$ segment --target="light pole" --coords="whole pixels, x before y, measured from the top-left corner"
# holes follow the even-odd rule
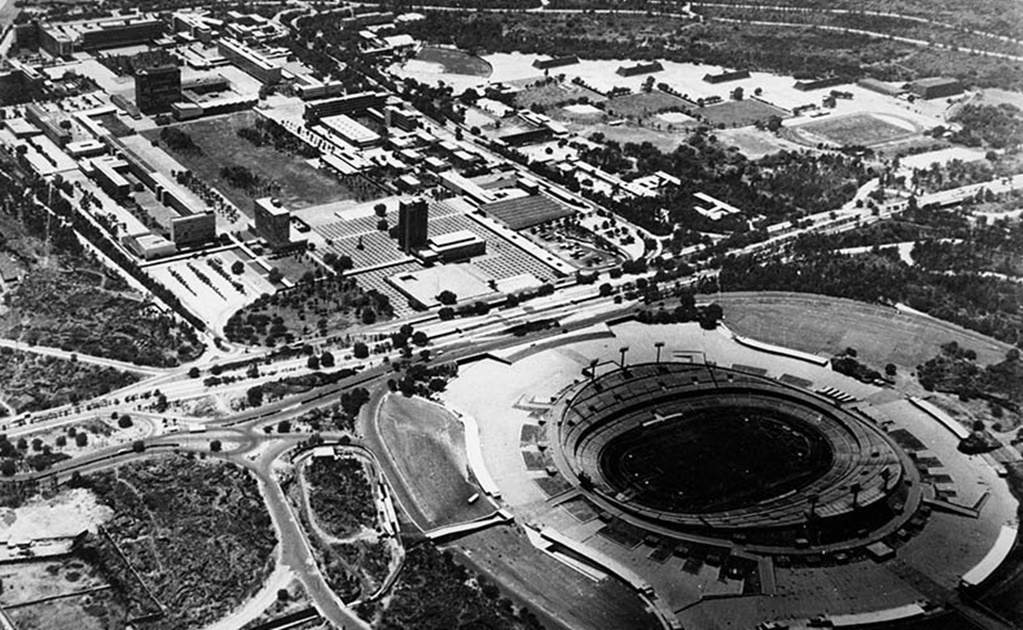
[[[660,341],[654,343],[656,350],[656,363],[660,363],[661,350],[664,346],[666,342]]]
[[[629,349],[629,346],[622,346],[620,349],[621,358],[620,361],[620,366],[623,370],[625,367],[625,356]]]
[[[596,376],[596,372],[599,361],[599,359],[595,358],[590,361],[591,381],[595,380]]]

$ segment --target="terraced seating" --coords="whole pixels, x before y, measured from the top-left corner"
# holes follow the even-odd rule
[[[761,376],[691,364],[630,365],[627,371],[618,371],[577,388],[575,395],[551,410],[562,418],[559,440],[563,453],[595,482],[597,490],[613,496],[616,492],[604,481],[600,468],[601,451],[614,439],[651,422],[684,422],[688,415],[720,406],[771,408],[822,433],[832,447],[833,462],[827,471],[803,488],[743,508],[707,514],[667,513],[631,503],[622,506],[634,514],[678,524],[735,528],[755,526],[772,527],[803,522],[810,508],[809,495],[816,495],[814,514],[824,518],[850,513],[854,508],[852,486],[857,483],[856,505],[863,506],[883,499],[898,479],[902,469],[898,455],[877,429],[816,395]]]

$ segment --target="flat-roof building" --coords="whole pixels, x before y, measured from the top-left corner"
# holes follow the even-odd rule
[[[922,79],[909,83],[909,89],[923,99],[931,99],[955,96],[962,93],[965,89],[962,83],[956,79],[944,77],[931,77]]]
[[[282,205],[279,200],[275,198],[266,197],[254,200],[255,228],[257,235],[267,241],[271,248],[276,249],[285,248],[291,245],[290,232],[291,212]]]
[[[451,233],[430,237],[428,241],[430,250],[434,252],[440,260],[447,262],[461,260],[486,253],[486,241],[469,230],[460,230]]]
[[[216,240],[216,216],[212,211],[173,218],[170,223],[170,232],[171,240],[177,247],[199,245]]]
[[[116,16],[77,22],[43,23],[38,25],[38,45],[53,56],[66,57],[79,50],[94,50],[134,45],[151,42],[162,36],[164,29],[164,22],[155,16],[147,14],[125,16]]]
[[[152,114],[169,111],[172,104],[181,99],[181,73],[180,68],[174,65],[165,65],[156,67],[139,69],[135,75],[135,89],[136,105],[143,113]]]
[[[381,139],[379,135],[355,120],[344,114],[323,118],[319,121],[329,133],[356,147],[362,148],[372,146],[379,143]]]
[[[363,92],[344,96],[307,103],[305,107],[304,117],[308,120],[343,114],[347,114],[371,108],[377,108],[383,106],[386,102],[388,94],[381,92]]]
[[[279,65],[273,63],[262,54],[235,40],[226,38],[218,41],[218,51],[233,64],[265,84],[273,84],[280,81],[282,69]]]
[[[404,252],[410,252],[426,246],[428,239],[428,226],[429,208],[426,200],[422,198],[415,198],[410,200],[402,200],[399,204],[399,219],[397,229],[397,234],[399,246]]]

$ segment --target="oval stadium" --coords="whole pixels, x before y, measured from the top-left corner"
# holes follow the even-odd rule
[[[769,378],[716,366],[658,362],[617,369],[568,389],[551,410],[554,458],[564,473],[604,510],[645,527],[716,536],[738,536],[772,546],[799,546],[811,530],[816,530],[815,543],[835,543],[881,525],[894,515],[893,507],[904,469],[897,449],[881,431],[828,399]]]

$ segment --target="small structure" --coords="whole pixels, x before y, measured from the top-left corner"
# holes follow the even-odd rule
[[[621,66],[616,70],[616,74],[625,77],[635,76],[663,71],[663,65],[658,61],[644,63],[639,63],[629,66]]]
[[[749,71],[745,70],[736,70],[734,71],[725,71],[715,74],[708,73],[703,76],[703,81],[713,84],[717,84],[730,81],[745,79],[750,77]]]

